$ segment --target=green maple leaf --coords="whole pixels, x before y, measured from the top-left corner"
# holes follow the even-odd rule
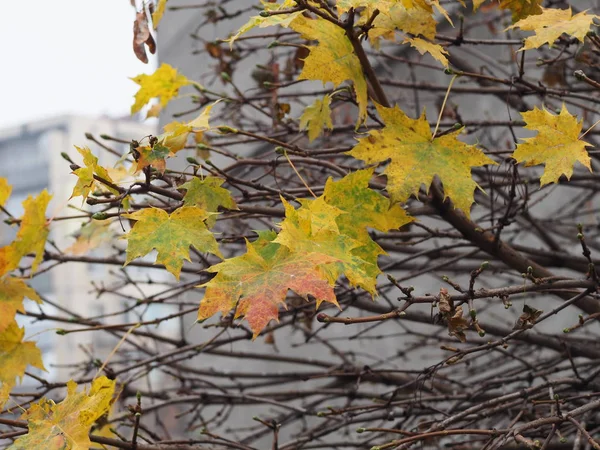
[[[331,177],[327,180],[324,191],[323,196],[327,204],[331,205],[346,213],[337,215],[335,221],[339,228],[339,232],[365,243],[372,242],[367,229],[371,228],[385,232],[393,229],[397,229],[415,220],[408,216],[405,210],[397,204],[392,204],[389,199],[367,186],[373,174],[373,168],[352,172],[340,180],[334,181]]]
[[[211,215],[200,208],[184,206],[169,214],[163,210],[153,207],[122,216],[137,221],[129,233],[123,238],[127,239],[126,264],[149,253],[155,248],[158,252],[155,264],[163,264],[178,280],[184,260],[190,261],[189,252],[189,247],[194,246],[197,250],[214,254],[222,257],[214,236],[207,228],[204,221]]]
[[[232,210],[239,209],[231,196],[231,192],[221,187],[224,182],[221,178],[208,176],[203,179],[195,177],[178,187],[187,191],[183,200],[187,206],[196,206],[210,213],[218,213],[219,206]],[[206,220],[208,227],[214,226],[216,219],[216,215],[211,215]]]
[[[290,289],[306,300],[309,294],[316,299],[318,307],[323,300],[338,305],[332,285],[319,269],[320,265],[335,261],[334,257],[314,252],[294,252],[282,245],[272,242],[274,232],[262,232],[254,243],[247,242],[247,251],[244,255],[228,259],[207,269],[218,274],[209,282],[201,286],[206,288],[205,295],[200,304],[198,319],[204,320],[219,312],[226,314],[235,307],[235,317],[243,316],[249,323],[255,338],[267,325],[272,320],[278,320],[280,305],[285,305],[286,294]]]

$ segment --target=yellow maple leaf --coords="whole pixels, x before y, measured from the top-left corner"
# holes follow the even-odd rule
[[[158,103],[155,103],[147,110],[146,119],[153,117],[157,118],[159,117],[162,110],[162,106]]]
[[[230,48],[231,50],[235,41],[243,34],[256,27],[263,28],[271,26],[279,26],[288,27],[292,21],[302,14],[303,11],[297,11],[287,14],[278,14],[262,16],[261,15],[253,16],[232,36],[224,42],[229,42]],[[265,11],[280,11],[294,7],[296,4],[295,0],[285,0],[281,4],[262,1]]]
[[[545,164],[544,174],[539,181],[542,186],[549,183],[557,182],[562,174],[570,180],[575,162],[579,162],[591,171],[591,162],[586,147],[592,145],[579,138],[582,128],[582,121],[577,121],[577,118],[569,113],[564,103],[559,115],[552,114],[545,109],[536,108],[532,111],[522,113],[523,118],[527,124],[525,128],[539,132],[536,137],[522,139],[526,142],[519,144],[512,157],[519,162],[525,162],[527,166]]]
[[[443,67],[448,67],[448,60],[445,55],[449,54],[441,45],[430,42],[418,37],[415,38],[406,38],[403,43],[409,43],[414,48],[422,55],[427,52],[435,59],[440,62],[445,66]]]
[[[97,187],[103,190],[107,190],[118,196],[118,191],[94,179],[94,174],[106,181],[113,182],[106,168],[98,164],[98,158],[92,154],[91,150],[87,147],[82,148],[75,146],[76,150],[82,155],[85,167],[81,167],[73,172],[78,178],[77,182],[72,192],[71,198],[79,196],[83,197],[82,201],[84,201],[89,195],[92,190]]]
[[[358,123],[362,123],[366,119],[368,98],[367,91],[367,85],[359,59],[355,54],[351,43],[346,34],[344,29],[322,18],[310,19],[300,15],[290,24],[291,28],[300,33],[303,38],[309,40],[316,40],[320,43],[316,46],[309,46],[310,54],[304,61],[304,66],[299,76],[299,80],[319,80],[324,83],[332,82],[335,88],[348,79],[353,83],[359,109]]]
[[[184,206],[169,214],[161,209],[152,207],[121,216],[137,221],[131,230],[124,238],[127,239],[127,245],[125,265],[137,258],[150,253],[153,249],[157,250],[156,264],[163,264],[178,280],[184,260],[190,261],[189,252],[189,247],[194,246],[198,251],[210,253],[222,257],[214,236],[207,228],[205,221],[211,214],[199,208],[191,206]]]
[[[155,11],[152,14],[152,19],[153,27],[156,29],[161,21],[164,14],[166,8],[166,4],[168,0],[157,0],[156,5]]]
[[[600,18],[600,16],[594,15],[588,15],[585,10],[573,16],[570,8],[565,10],[548,8],[541,8],[542,12],[537,15],[528,16],[506,29],[519,28],[525,31],[534,31],[536,35],[525,38],[524,46],[518,51],[530,49],[538,48],[547,43],[552,46],[555,40],[559,38],[563,33],[574,37],[582,42],[589,31],[595,20]]]
[[[20,328],[13,318],[0,334],[0,408],[2,408],[8,398],[8,394],[16,384],[17,380],[22,378],[28,365],[45,371],[40,351],[34,342],[28,341],[23,341],[24,333],[24,328]]]
[[[41,299],[36,292],[23,281],[23,279],[9,276],[4,277],[0,277],[0,333],[2,333],[9,325],[12,322],[17,311],[24,312],[23,303],[24,298],[28,298],[38,303],[42,303]]]
[[[536,15],[542,13],[541,4],[543,0],[498,0],[493,0],[494,3],[497,3],[499,8],[504,9],[509,9],[512,13],[512,19],[513,23],[532,15]],[[473,0],[473,10],[475,11],[484,3],[489,0]]]
[[[45,188],[36,198],[30,196],[22,203],[24,208],[24,213],[21,219],[21,223],[15,241],[11,244],[14,248],[13,258],[17,258],[17,264],[21,258],[29,253],[34,253],[34,259],[31,265],[31,273],[35,272],[39,264],[42,260],[47,236],[49,232],[48,225],[45,215],[47,205],[52,197]]]
[[[300,119],[300,130],[308,129],[308,134],[310,142],[311,142],[322,134],[325,128],[331,129],[333,128],[333,124],[331,120],[331,111],[330,107],[331,99],[331,95],[327,94],[321,99],[316,99],[314,103],[306,107]]]
[[[496,163],[475,146],[466,144],[456,139],[461,129],[433,139],[424,111],[419,119],[410,119],[398,107],[388,108],[377,105],[377,109],[385,124],[383,130],[370,132],[368,137],[360,139],[358,144],[349,152],[350,155],[369,164],[378,163],[391,159],[389,165],[383,173],[388,177],[387,189],[393,201],[405,201],[413,194],[417,194],[423,184],[428,190],[435,175],[443,182],[445,196],[452,199],[456,208],[461,209],[468,217],[474,198],[474,191],[478,186],[471,176],[471,167]]]
[[[12,191],[12,186],[9,184],[7,179],[3,177],[0,177],[0,206],[4,206],[9,197]]]
[[[67,384],[67,396],[63,401],[57,404],[50,400],[44,398],[30,407],[22,417],[28,421],[29,433],[17,439],[9,450],[26,450],[48,448],[58,448],[66,450],[88,450],[92,444],[89,438],[89,430],[96,420],[109,411],[113,398],[115,386],[115,381],[103,376],[94,380],[88,392],[77,392],[77,385],[72,379]]]
[[[131,115],[141,110],[143,106],[149,103],[152,98],[158,97],[161,107],[165,107],[171,99],[177,97],[180,88],[192,83],[183,75],[178,73],[177,70],[168,64],[162,63],[160,67],[151,75],[141,74],[130,79],[140,86],[140,88],[135,95],[135,101],[131,108]]]
[[[160,144],[168,148],[173,154],[184,148],[187,142],[188,136],[192,133],[200,133],[210,129],[209,121],[211,110],[221,100],[219,100],[211,104],[206,106],[200,114],[196,118],[189,122],[185,123],[175,121],[164,126],[164,133],[158,136],[157,137]]]

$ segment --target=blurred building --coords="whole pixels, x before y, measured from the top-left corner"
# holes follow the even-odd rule
[[[143,124],[131,119],[101,117],[95,118],[70,115],[29,123],[16,127],[0,130],[0,177],[6,177],[14,190],[5,207],[13,216],[19,217],[23,214],[22,202],[29,196],[36,196],[45,188],[54,196],[47,210],[47,217],[73,216],[78,215],[78,210],[68,207],[68,203],[77,208],[82,206],[80,197],[69,201],[76,178],[71,172],[68,162],[61,156],[61,152],[67,153],[74,162],[81,164],[81,157],[73,146],[90,146],[102,165],[110,167],[118,158],[86,139],[86,133],[90,133],[98,139],[100,135],[105,134],[126,141],[140,138],[156,131],[154,126]],[[72,262],[59,265],[32,278],[31,284],[42,297],[59,306],[54,307],[47,303],[42,307],[45,314],[69,317],[69,312],[87,317],[100,316],[114,307],[103,297],[100,302],[91,291],[91,280],[105,280],[113,266]],[[73,362],[85,360],[84,350],[101,351],[102,347],[115,346],[103,333],[79,333],[63,336],[57,335],[54,328],[69,328],[69,323],[49,322],[36,322],[20,316],[19,322],[26,325],[26,337],[34,336],[42,352],[44,363],[49,372],[45,377],[49,379],[67,379],[73,369],[66,366]],[[52,222],[50,239],[57,249],[63,250],[73,244],[75,235],[83,221],[73,220]],[[0,245],[5,245],[13,239],[17,228],[0,223]],[[108,145],[122,154],[129,150],[127,145],[111,141]],[[27,304],[28,310],[35,312],[39,310]]]

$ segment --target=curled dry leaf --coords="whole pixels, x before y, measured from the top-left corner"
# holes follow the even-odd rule
[[[542,310],[538,310],[529,306],[525,304],[523,308],[523,312],[517,320],[513,328],[514,330],[521,329],[526,329],[532,327],[543,312]]]
[[[445,288],[440,288],[440,295],[439,306],[440,315],[447,323],[450,336],[454,336],[462,342],[466,342],[466,335],[463,331],[469,328],[469,320],[463,317],[463,311],[462,306],[455,307],[452,299]]]
[[[148,24],[148,19],[145,11],[143,8],[142,11],[136,13],[133,30],[133,49],[137,58],[144,63],[148,63],[148,57],[147,57],[145,45],[147,45],[151,54],[154,54],[156,50],[156,44],[150,32]]]

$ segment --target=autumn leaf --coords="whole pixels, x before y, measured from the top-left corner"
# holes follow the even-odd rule
[[[23,341],[25,331],[11,317],[11,321],[0,333],[0,366],[3,370],[0,370],[0,408],[2,408],[8,398],[8,394],[16,384],[17,380],[22,378],[28,365],[45,371],[40,351],[34,342],[28,341]]]
[[[368,185],[373,173],[373,169],[366,169],[353,172],[336,181],[330,178],[326,182],[323,196],[326,203],[333,206],[346,213],[337,215],[334,220],[339,228],[339,232],[363,243],[373,242],[368,232],[368,227],[384,232],[394,229],[397,229],[415,220],[408,215],[404,209],[397,204],[392,204],[390,200],[375,190],[371,189]]]
[[[236,317],[244,316],[250,325],[255,339],[271,320],[278,320],[279,312],[279,305],[285,305],[285,300],[288,290],[292,290],[307,301],[309,295],[315,298],[318,308],[321,302],[325,301],[338,305],[332,285],[318,268],[320,265],[333,262],[336,258],[320,253],[291,251],[285,246],[272,242],[275,232],[261,232],[257,241],[251,243],[246,241],[247,251],[244,255],[228,259],[209,268],[208,272],[218,273],[212,280],[201,286],[206,288],[205,295],[200,304],[198,320],[204,320],[219,312],[224,315],[234,308]]]
[[[113,183],[113,181],[105,168],[98,164],[98,158],[92,154],[90,149],[86,147],[82,148],[75,146],[76,150],[82,155],[85,167],[81,167],[73,172],[78,178],[77,182],[72,192],[71,198],[79,196],[83,197],[82,201],[85,201],[93,189],[98,187],[118,195],[118,191],[94,179],[94,174],[106,181]]]
[[[304,61],[304,65],[298,79],[303,80],[319,80],[324,83],[332,82],[335,87],[348,80],[352,81],[359,108],[358,122],[362,123],[366,118],[368,98],[367,91],[367,84],[362,71],[362,67],[358,58],[355,54],[351,43],[344,29],[322,18],[310,19],[300,15],[290,24],[291,28],[300,33],[303,38],[309,40],[315,40],[320,43],[316,46],[309,46],[310,54]]]
[[[19,264],[21,257],[17,252],[15,247],[14,242],[4,247],[0,247],[0,276],[1,276],[17,268]]]
[[[260,15],[250,17],[247,23],[240,27],[236,33],[224,42],[229,42],[230,48],[231,50],[235,41],[243,34],[256,27],[263,28],[274,26],[279,26],[288,27],[292,21],[302,14],[302,11],[297,11],[286,14],[282,14],[282,13],[264,16]],[[274,3],[262,2],[266,12],[279,11],[292,8],[296,6],[295,0],[284,0],[282,4]]]
[[[114,234],[110,229],[110,221],[106,220],[93,220],[93,219],[86,223],[77,231],[76,241],[63,252],[74,255],[82,255],[87,253],[96,248],[102,244],[110,241]]]
[[[155,263],[164,265],[169,272],[179,279],[181,269],[183,265],[183,260],[191,261],[189,255],[189,247],[192,246],[201,252],[207,252],[222,257],[213,234],[208,230],[204,221],[211,215],[205,211],[196,207],[183,206],[170,214],[159,208],[150,208],[123,215],[123,217],[137,221],[130,232],[124,237],[127,241],[126,260],[125,265],[137,258],[144,256],[154,249],[158,251]]]
[[[24,211],[15,241],[11,244],[14,248],[13,258],[17,260],[17,265],[21,258],[29,253],[34,253],[34,259],[31,264],[31,273],[35,272],[39,264],[42,260],[47,236],[49,232],[48,225],[45,215],[47,205],[52,197],[45,188],[38,196],[34,198],[30,195],[23,203]]]
[[[526,142],[518,144],[512,156],[517,162],[525,162],[526,167],[545,163],[544,173],[539,182],[542,186],[549,183],[556,183],[563,174],[570,180],[575,162],[579,162],[591,171],[591,159],[585,147],[592,145],[579,138],[582,128],[582,121],[569,113],[564,103],[559,115],[552,114],[544,108],[522,113],[523,118],[526,123],[525,129],[537,131],[538,133],[535,137],[522,139]]]
[[[157,118],[159,117],[162,110],[162,106],[158,103],[155,103],[147,110],[146,119],[154,117]]]
[[[89,438],[89,431],[96,420],[109,411],[113,398],[115,386],[115,381],[104,376],[94,379],[88,391],[77,392],[77,384],[71,380],[67,384],[67,396],[63,401],[57,404],[50,400],[44,398],[30,407],[22,417],[28,421],[29,433],[17,439],[9,450],[53,449],[76,450],[88,450],[92,444]]]
[[[514,330],[521,329],[527,329],[533,326],[540,316],[542,315],[543,311],[529,306],[526,304],[524,304],[523,309],[523,313],[519,317],[513,327]]]
[[[174,153],[167,147],[155,141],[152,145],[140,146],[135,149],[136,173],[141,171],[145,168],[151,166],[158,170],[161,174],[165,172],[166,168],[166,158],[174,156]]]
[[[165,107],[171,99],[177,97],[180,88],[192,83],[185,76],[178,73],[177,70],[168,64],[162,63],[160,67],[151,75],[141,74],[131,79],[141,87],[135,95],[135,101],[131,108],[131,114],[134,114],[142,109],[142,107],[149,103],[152,98],[158,97],[161,107]]]
[[[405,39],[403,43],[410,43],[411,47],[415,48],[422,55],[428,53],[435,59],[444,65],[444,67],[448,67],[448,60],[446,56],[448,53],[441,45],[432,43],[421,38],[415,37],[417,38],[409,38]]]
[[[437,23],[432,14],[432,12],[422,8],[406,8],[402,2],[387,2],[380,3],[385,7],[377,7],[380,13],[373,22],[373,26],[368,35],[371,42],[374,44],[379,37],[383,37],[389,40],[395,40],[395,30],[397,29],[414,36],[422,36],[427,39],[431,40],[435,38]]]
[[[330,283],[334,283],[343,273],[352,285],[363,288],[372,295],[376,295],[376,278],[381,273],[376,263],[378,250],[364,259],[353,251],[363,246],[364,244],[340,232],[339,228],[336,222],[339,215],[347,213],[336,207],[327,204],[322,196],[314,200],[304,199],[299,200],[302,206],[297,210],[282,198],[287,218],[281,224],[281,230],[274,241],[287,247],[293,252],[298,254],[316,252],[333,257],[337,261],[323,266],[320,270],[326,274]]]
[[[3,177],[0,177],[0,207],[5,205],[6,202],[10,196],[10,195],[12,191],[12,186],[9,184],[7,179]]]
[[[387,189],[393,202],[407,200],[412,194],[416,195],[423,184],[428,190],[436,174],[443,183],[445,196],[452,199],[456,208],[461,209],[468,217],[474,198],[474,191],[478,186],[471,176],[471,167],[496,163],[485,155],[477,147],[460,142],[457,137],[461,130],[454,131],[434,139],[424,112],[419,119],[412,119],[405,115],[398,107],[386,108],[378,105],[377,109],[385,124],[383,129],[369,132],[369,136],[361,139],[357,145],[348,154],[369,164],[384,162],[390,158],[389,165],[384,172],[388,179]]]
[[[452,299],[445,288],[440,289],[439,303],[438,305],[441,317],[446,321],[448,328],[449,335],[457,338],[461,342],[466,342],[466,335],[463,331],[469,328],[469,323],[468,319],[464,318],[462,306],[455,306]]]
[[[0,277],[0,334],[6,329],[13,320],[17,311],[24,312],[23,303],[24,298],[28,298],[38,303],[42,303],[41,299],[36,292],[23,281],[23,279],[9,276]]]
[[[319,137],[323,132],[324,128],[333,129],[333,124],[331,120],[331,111],[330,107],[331,99],[331,94],[327,94],[321,99],[317,98],[314,103],[306,107],[300,119],[300,130],[308,129],[308,134],[310,142]]]
[[[542,14],[542,10],[541,6],[542,0],[501,0],[497,3],[499,0],[492,0],[493,4],[497,4],[500,9],[509,9],[512,13],[512,19],[513,23],[532,15]],[[473,10],[475,11],[488,0],[473,0]]]
[[[165,11],[167,2],[169,0],[157,0],[156,5],[155,11],[152,14],[152,21],[154,29],[156,29],[161,21]]]
[[[370,236],[368,230],[370,228],[385,232],[390,230],[399,228],[414,220],[397,204],[391,204],[390,200],[378,192],[369,188],[368,184],[374,169],[369,169],[352,172],[340,180],[334,182],[330,177],[326,183],[323,196],[327,204],[334,206],[346,214],[338,214],[335,220],[341,234],[359,241],[361,245],[351,250],[352,254],[365,261],[372,268],[377,266],[379,255],[387,254]],[[375,277],[380,273],[372,272]]]
[[[148,20],[145,9],[143,7],[142,10],[136,13],[133,31],[133,49],[136,56],[140,61],[146,64],[148,63],[148,58],[145,47],[147,44],[150,53],[154,54],[156,50],[156,44],[153,37],[150,32],[148,25]]]
[[[191,133],[195,133],[197,138],[198,134],[210,129],[209,121],[211,110],[221,100],[218,100],[210,105],[206,106],[200,114],[196,118],[189,122],[183,123],[175,121],[164,126],[164,133],[158,136],[157,135],[158,143],[161,145],[168,148],[173,154],[184,148],[187,142],[188,137]]]
[[[190,206],[196,206],[210,213],[217,213],[220,206],[232,210],[238,210],[237,205],[231,195],[230,191],[221,187],[224,182],[222,178],[207,176],[202,179],[195,177],[180,186],[179,189],[183,189],[187,191],[183,200],[185,205]],[[216,221],[216,215],[211,215],[206,219],[207,227],[213,227]]]
[[[515,23],[506,29],[520,28],[525,31],[534,31],[536,35],[525,38],[524,46],[519,51],[538,48],[547,43],[551,46],[563,33],[574,37],[582,42],[589,31],[595,20],[600,18],[600,16],[594,15],[588,15],[585,10],[573,16],[570,8],[565,10],[548,8],[541,8],[541,14],[529,16]]]

